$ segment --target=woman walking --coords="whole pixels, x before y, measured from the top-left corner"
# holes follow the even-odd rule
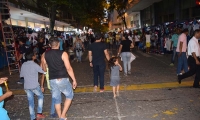
[[[83,52],[84,48],[83,41],[82,43],[81,39],[77,38],[74,44],[74,46],[76,53],[77,58],[77,62],[80,62],[81,64],[81,59]]]
[[[133,42],[130,40],[129,40],[127,35],[126,35],[122,37],[122,41],[119,48],[118,55],[119,56],[121,52],[121,55],[123,63],[124,72],[124,76],[127,76],[127,74],[131,74],[131,63],[130,59],[131,57],[131,53],[130,48],[134,48]]]

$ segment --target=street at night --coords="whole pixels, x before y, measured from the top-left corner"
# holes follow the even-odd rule
[[[200,30],[200,0],[0,0],[0,120],[200,120]]]

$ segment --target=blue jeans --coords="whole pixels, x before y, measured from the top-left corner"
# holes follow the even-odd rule
[[[76,50],[76,55],[79,62],[81,62],[82,52],[83,51],[80,51]]]
[[[104,64],[102,65],[94,65],[93,68],[94,82],[94,86],[98,86],[98,77],[100,81],[100,89],[104,89],[104,76],[106,65]]]
[[[188,72],[188,66],[187,59],[186,52],[182,52],[181,56],[179,58],[178,56],[178,61],[177,74],[180,74],[183,68],[184,72]],[[179,52],[177,52],[177,55],[179,55]]]
[[[35,119],[36,118],[34,108],[34,94],[36,94],[38,98],[38,104],[37,113],[42,113],[43,107],[43,99],[44,97],[42,92],[40,88],[40,86],[36,87],[38,88],[32,89],[25,89],[25,93],[26,92],[29,104],[29,109],[31,120]]]
[[[124,73],[127,74],[127,72],[131,71],[131,64],[130,60],[131,56],[131,52],[122,52],[121,55],[123,63]]]
[[[52,98],[51,105],[51,109],[50,114],[54,114],[55,112],[55,99]],[[51,92],[52,94],[52,91]]]
[[[176,51],[177,47],[173,47],[173,50],[171,59],[171,63],[173,63],[174,65],[176,55]]]
[[[74,95],[73,91],[72,86],[68,78],[60,78],[62,79],[57,80],[59,79],[54,79],[50,80],[50,84],[52,91],[52,101],[54,101],[54,104],[60,104],[61,102],[61,94],[62,92],[65,96],[67,100],[68,99],[72,100]]]
[[[19,81],[22,83],[24,83],[24,77],[21,77]]]

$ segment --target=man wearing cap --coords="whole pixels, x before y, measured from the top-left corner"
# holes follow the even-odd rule
[[[103,34],[98,33],[96,34],[95,35],[95,42],[90,45],[88,55],[89,53],[89,63],[91,67],[93,67],[94,83],[94,92],[98,91],[97,90],[98,84],[98,77],[100,81],[100,92],[103,92],[104,90],[104,74],[106,66],[105,61],[105,55],[108,61],[110,59],[106,46],[102,41],[101,43],[102,35]]]
[[[193,38],[189,41],[188,48],[188,56],[189,54],[188,60],[188,64],[190,68],[188,72],[187,72],[182,75],[178,75],[178,80],[179,84],[181,84],[181,80],[185,78],[189,77],[195,74],[196,74],[195,79],[193,85],[194,88],[199,88],[200,74],[200,47],[198,41],[199,38],[200,40],[200,30],[198,29],[196,30],[195,30]]]

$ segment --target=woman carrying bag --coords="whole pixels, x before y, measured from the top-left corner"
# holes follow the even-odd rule
[[[130,48],[134,48],[134,46],[131,40],[129,40],[127,35],[124,35],[122,38],[122,40],[119,48],[118,55],[119,56],[121,52],[121,55],[123,63],[124,72],[124,76],[127,76],[127,74],[131,74],[131,59],[130,61],[131,57],[131,53],[132,54],[130,50]]]

